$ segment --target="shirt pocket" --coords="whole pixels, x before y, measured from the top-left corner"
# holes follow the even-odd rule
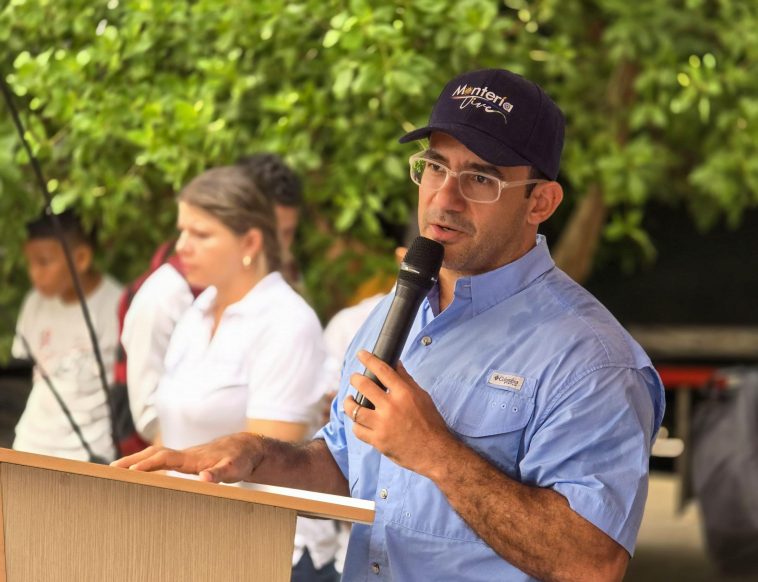
[[[534,392],[536,380],[525,377],[522,390],[516,391],[498,388],[488,385],[486,377],[470,383],[468,387],[462,382],[441,381],[436,384],[432,391],[432,397],[450,429],[456,434],[458,438],[509,476],[516,477],[516,467],[523,448],[524,430],[532,417],[534,410],[534,400],[531,396]]]
[[[534,411],[534,401],[529,395],[533,394],[536,382],[532,379],[524,379],[523,389],[519,391],[506,390],[489,386],[485,375],[484,379],[466,380],[441,379],[429,390],[437,407],[449,427],[459,439],[509,477],[517,478],[517,466],[522,447],[524,431]],[[436,484],[425,477],[408,471],[402,509],[394,521],[406,528],[438,537],[467,541],[482,541],[452,508]]]

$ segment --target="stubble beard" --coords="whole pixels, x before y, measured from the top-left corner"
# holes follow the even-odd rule
[[[469,239],[455,245],[445,246],[445,257],[443,261],[443,268],[450,271],[466,276],[482,274],[499,268],[519,258],[523,253],[519,252],[517,242],[518,238],[511,233],[505,234],[505,240],[496,240],[496,233],[485,233],[477,232]],[[479,239],[472,238],[479,233]]]

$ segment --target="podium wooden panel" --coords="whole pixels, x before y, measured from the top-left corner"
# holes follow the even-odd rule
[[[255,485],[250,489],[226,486],[0,449],[0,580],[11,582],[63,582],[204,581],[208,580],[286,582],[290,577],[296,514],[367,523],[374,520],[373,502],[278,487]]]

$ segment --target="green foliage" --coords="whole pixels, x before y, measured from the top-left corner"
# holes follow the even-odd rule
[[[736,225],[744,209],[758,202],[758,6],[733,0],[677,0],[672,2],[609,0],[567,2],[514,0],[420,0],[389,3],[376,0],[271,0],[230,2],[171,0],[10,0],[0,11],[0,69],[23,106],[28,135],[60,207],[77,206],[90,223],[99,223],[104,265],[125,281],[142,271],[155,245],[171,235],[175,218],[174,193],[201,170],[258,150],[278,151],[306,177],[308,215],[298,247],[310,296],[324,317],[343,304],[357,282],[377,270],[392,269],[383,223],[404,223],[415,205],[415,191],[407,176],[405,160],[414,150],[395,141],[404,131],[424,123],[436,95],[450,76],[467,69],[501,65],[539,81],[567,113],[568,131],[562,178],[572,199],[581,195],[591,183],[599,183],[611,210],[607,240],[629,239],[649,257],[654,253],[640,226],[646,203],[651,197],[684,206],[704,228],[724,217]],[[24,222],[40,210],[42,202],[4,109],[0,110],[0,335],[10,333],[12,316],[25,289],[20,251]]]

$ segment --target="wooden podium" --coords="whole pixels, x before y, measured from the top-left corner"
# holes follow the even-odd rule
[[[369,523],[374,519],[374,502],[279,487],[252,485],[252,489],[227,486],[0,449],[0,582],[122,582],[206,581],[287,582],[290,578],[296,515]]]

